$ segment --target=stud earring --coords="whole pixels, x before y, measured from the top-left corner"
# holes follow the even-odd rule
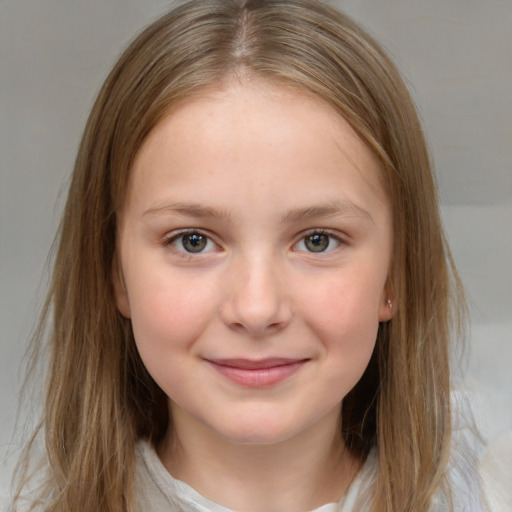
[[[388,307],[391,308],[393,307],[392,300],[390,299],[388,299],[387,302]]]

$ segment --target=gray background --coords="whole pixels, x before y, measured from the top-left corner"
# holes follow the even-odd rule
[[[512,139],[512,0],[350,0],[336,2],[378,38],[388,49],[410,83],[424,121],[439,176],[443,214],[452,249],[469,296],[473,322],[470,338],[471,349],[465,381],[485,441],[493,443],[512,429]],[[143,26],[168,9],[170,3],[160,0],[0,0],[0,163],[0,459],[16,448],[17,431],[12,442],[22,354],[35,319],[35,310],[42,299],[48,274],[47,257],[65,197],[65,190],[84,123],[98,88],[121,50]],[[0,465],[0,498],[6,491],[12,455]]]

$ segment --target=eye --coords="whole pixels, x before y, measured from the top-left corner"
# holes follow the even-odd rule
[[[193,231],[195,232],[189,232],[183,233],[183,232],[168,239],[165,245],[170,245],[181,252],[192,254],[196,254],[214,251],[217,247],[215,243],[207,236],[199,232]]]
[[[308,234],[304,237],[295,245],[294,249],[298,251],[304,251],[314,253],[329,252],[338,247],[342,243],[339,239],[329,234],[322,231],[317,231]]]

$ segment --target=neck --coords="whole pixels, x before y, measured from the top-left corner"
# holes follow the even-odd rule
[[[230,509],[251,512],[268,512],[274,510],[282,512],[311,510],[327,503],[338,501],[346,491],[360,467],[360,462],[352,456],[344,446],[339,427],[339,412],[333,411],[315,425],[291,438],[272,444],[242,444],[233,442],[216,434],[198,422],[191,425],[189,416],[186,429],[182,429],[179,415],[173,417],[174,427],[157,450],[164,465],[174,477],[187,483],[205,497]]]

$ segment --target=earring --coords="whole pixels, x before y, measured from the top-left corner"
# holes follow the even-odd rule
[[[392,301],[391,299],[387,299],[387,304],[389,308],[392,308],[393,306]]]

